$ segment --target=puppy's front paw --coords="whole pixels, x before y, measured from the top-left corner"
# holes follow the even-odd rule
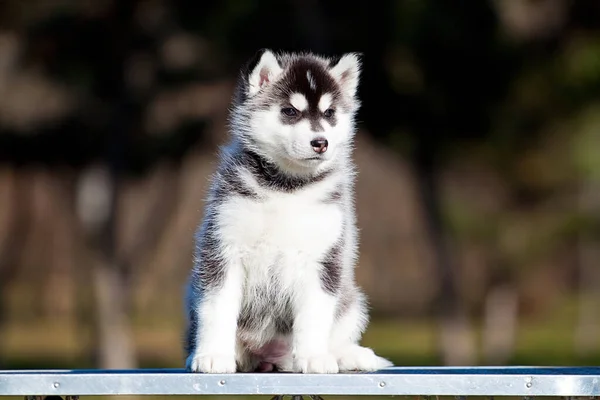
[[[186,369],[191,372],[216,373],[236,373],[236,361],[234,355],[218,354],[202,354],[194,352],[186,359]]]
[[[338,363],[340,371],[375,371],[390,367],[393,365],[389,360],[377,356],[370,348],[354,345],[336,350],[335,353]]]
[[[305,373],[338,373],[339,371],[338,364],[335,357],[329,354],[324,354],[320,355],[313,355],[296,357],[294,361],[294,370],[298,372]]]

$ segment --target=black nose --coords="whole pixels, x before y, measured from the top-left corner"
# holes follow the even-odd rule
[[[310,143],[313,148],[314,151],[319,154],[324,153],[327,149],[328,145],[328,141],[325,139],[315,139],[310,142]]]

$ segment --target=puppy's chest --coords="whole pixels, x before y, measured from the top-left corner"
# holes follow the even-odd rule
[[[278,193],[265,199],[255,200],[235,197],[222,205],[219,214],[218,222],[223,242],[242,257],[246,264],[268,265],[272,266],[321,258],[336,243],[342,232],[345,214],[339,205],[322,202],[313,195],[300,193],[296,194]]]

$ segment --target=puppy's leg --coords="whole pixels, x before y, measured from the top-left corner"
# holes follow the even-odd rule
[[[190,326],[196,326],[196,335],[190,335],[190,351],[186,363],[186,368],[193,372],[218,373],[232,373],[236,371],[236,345],[237,323],[242,296],[243,272],[241,263],[229,261],[226,265],[221,266],[222,274],[219,278],[219,282],[214,282],[196,289],[192,288],[192,295],[189,301]],[[192,285],[199,284],[192,281]]]
[[[236,341],[236,356],[237,370],[244,373],[253,372],[256,370],[259,364],[259,360],[253,355],[239,337],[238,337]]]
[[[315,273],[315,276],[303,282],[303,286],[296,292],[294,304],[295,316],[293,328],[293,342],[294,370],[303,373],[338,373],[338,367],[336,359],[329,351],[329,340],[334,319],[334,315],[337,301],[335,296],[327,292],[322,288],[319,276]]]
[[[279,348],[278,354],[272,361],[276,366],[276,370],[282,372],[294,372],[294,361],[292,352],[293,350],[293,340],[292,336],[287,334],[279,336],[276,340],[278,341],[277,347]]]
[[[356,287],[353,292],[345,294],[347,301],[346,305],[340,310],[340,314],[334,323],[330,340],[332,352],[336,358],[340,371],[374,371],[389,367],[393,365],[390,361],[378,356],[369,348],[361,346],[358,344],[362,334],[366,327],[368,320],[366,309],[366,301],[364,296]]]

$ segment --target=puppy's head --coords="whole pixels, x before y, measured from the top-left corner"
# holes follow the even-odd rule
[[[360,71],[360,62],[357,54],[349,53],[333,60],[310,54],[284,54],[276,55],[269,50],[261,50],[249,64],[247,71],[243,73],[240,97],[238,107],[246,116],[247,129],[243,129],[246,139],[257,151],[277,164],[283,169],[291,172],[317,170],[334,161],[341,152],[348,148],[354,134],[354,116],[359,105],[356,95]]]

